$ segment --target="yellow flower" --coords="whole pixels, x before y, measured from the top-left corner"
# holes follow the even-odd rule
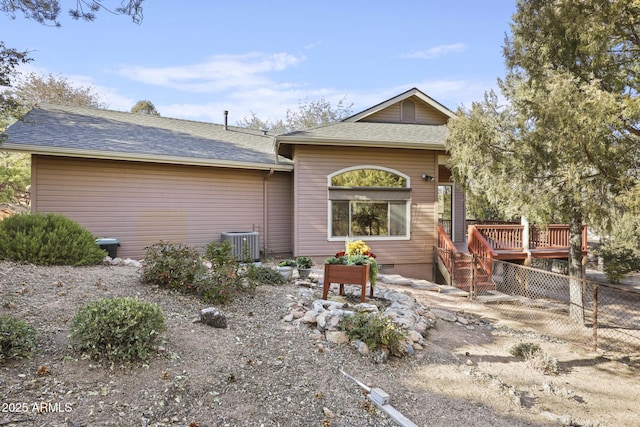
[[[347,256],[358,255],[362,255],[370,251],[369,246],[365,242],[361,240],[353,241],[348,241],[347,239],[346,244],[345,252]]]

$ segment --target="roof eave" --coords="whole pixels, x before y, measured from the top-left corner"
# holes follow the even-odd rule
[[[411,89],[406,91],[374,106],[353,115],[342,120],[344,122],[356,122],[365,117],[369,116],[409,97],[415,96],[441,113],[450,118],[455,117],[455,113],[446,107],[416,88]]]
[[[398,141],[376,141],[366,140],[344,139],[333,139],[306,137],[279,137],[277,140],[279,148],[283,144],[315,145],[324,146],[330,145],[359,147],[392,148],[425,149],[423,150],[445,150],[444,143],[438,142],[424,143],[426,142]]]
[[[115,152],[108,152],[93,150],[81,150],[55,147],[55,148],[32,145],[4,143],[1,148],[6,151],[12,151],[43,155],[60,156],[98,159],[142,162],[196,166],[205,166],[212,167],[261,170],[293,171],[293,165],[285,163],[265,163],[249,162],[231,161],[215,159],[206,159],[186,157],[175,157],[146,154],[140,154],[132,155],[131,153]]]

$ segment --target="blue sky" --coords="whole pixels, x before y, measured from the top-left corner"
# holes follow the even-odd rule
[[[33,62],[23,70],[62,76],[79,84],[93,86],[110,109],[128,111],[138,100],[147,99],[153,102],[162,116],[223,123],[223,110],[229,110],[229,123],[234,124],[253,112],[263,119],[284,118],[287,108],[297,109],[298,103],[323,97],[335,104],[343,97],[356,113],[415,86],[452,110],[482,98],[485,91],[496,88],[496,79],[505,75],[502,50],[516,0],[388,1],[244,1],[220,1],[198,0],[175,2],[148,0],[144,2],[144,21],[138,26],[127,17],[101,12],[93,23],[71,20],[65,11],[76,1],[61,0],[63,11],[60,18],[62,28],[46,27],[18,16],[15,20],[0,15],[0,39],[9,47],[29,51]],[[119,5],[120,1],[106,0],[104,4]]]

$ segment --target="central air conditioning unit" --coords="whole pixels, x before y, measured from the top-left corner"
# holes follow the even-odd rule
[[[260,251],[259,249],[260,241],[258,232],[222,232],[221,237],[221,241],[231,241],[232,247],[232,253],[238,261],[242,262],[247,261],[244,254],[248,254],[252,261],[259,261],[260,257]]]

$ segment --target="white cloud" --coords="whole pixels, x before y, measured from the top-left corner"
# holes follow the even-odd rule
[[[454,43],[456,44],[444,45],[438,46],[423,50],[402,54],[400,56],[401,58],[410,59],[434,59],[448,53],[454,53],[463,52],[467,47],[462,43]]]
[[[220,97],[214,102],[209,102],[201,104],[193,103],[181,103],[161,105],[156,104],[157,109],[163,116],[206,121],[216,123],[223,123],[223,110],[229,111],[229,124],[235,125],[245,118],[249,118],[253,112],[261,119],[273,121],[279,119],[285,119],[287,109],[297,110],[300,102],[323,98],[335,105],[345,97],[345,92],[329,88],[311,89],[306,89],[290,85],[273,85],[244,90],[239,90],[227,93]],[[348,98],[347,103],[352,101]]]
[[[271,54],[259,53],[249,53],[238,55],[215,55],[203,63],[182,66],[160,67],[126,66],[120,69],[119,74],[133,80],[179,90],[197,93],[214,93],[232,89],[266,86],[273,82],[265,75],[272,72],[282,71],[301,62],[304,58],[285,53],[275,53]]]

